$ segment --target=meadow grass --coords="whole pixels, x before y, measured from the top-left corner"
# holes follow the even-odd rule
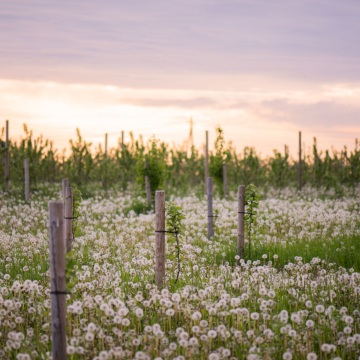
[[[175,283],[177,263],[174,249],[167,245],[166,280],[164,288],[157,288],[154,279],[154,214],[125,213],[133,200],[132,195],[114,192],[100,193],[81,202],[79,224],[81,231],[73,244],[71,274],[73,274],[71,294],[67,295],[67,335],[69,359],[250,359],[356,359],[360,354],[360,289],[359,256],[360,222],[358,202],[350,196],[339,199],[319,198],[311,189],[305,197],[286,189],[275,197],[269,196],[260,202],[258,222],[252,235],[251,257],[248,252],[248,240],[244,259],[236,259],[236,201],[214,199],[214,207],[219,212],[214,239],[207,239],[206,200],[193,196],[170,199],[183,207],[186,216],[184,220],[185,230],[181,238],[181,271],[179,281]],[[49,190],[38,193],[28,205],[16,198],[0,198],[0,359],[49,359],[51,350],[47,201],[59,195]]]

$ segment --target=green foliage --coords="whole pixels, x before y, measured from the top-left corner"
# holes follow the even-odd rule
[[[179,278],[180,273],[181,269],[181,251],[180,244],[181,234],[184,229],[183,220],[185,219],[185,215],[181,206],[171,202],[167,202],[165,207],[166,217],[166,221],[167,233],[169,233],[168,240],[168,244],[174,246],[177,265],[177,272],[176,276],[175,283],[176,284]]]
[[[131,212],[129,211],[134,211],[137,215],[146,213],[150,211],[151,210],[151,206],[147,206],[146,202],[143,198],[135,197],[132,202],[130,206],[126,207],[124,210],[125,215],[127,215]]]
[[[202,196],[204,187],[204,154],[193,146],[189,150],[185,146],[171,147],[153,138],[145,145],[141,136],[136,139],[131,132],[127,142],[119,141],[117,146],[108,150],[106,155],[101,145],[94,148],[92,144],[84,140],[77,128],[75,139],[70,140],[70,150],[68,156],[65,151],[59,153],[54,149],[51,141],[40,136],[34,137],[32,131],[24,124],[24,134],[18,142],[12,140],[9,145],[11,190],[23,193],[24,179],[24,159],[28,157],[30,164],[30,182],[32,190],[37,190],[44,183],[58,183],[66,176],[81,189],[84,197],[91,196],[100,184],[104,190],[120,188],[127,189],[139,185],[145,195],[145,175],[149,176],[152,195],[160,188],[165,189],[168,194],[186,195],[192,192]],[[229,191],[235,191],[238,184],[254,184],[258,186],[270,186],[280,188],[297,186],[298,159],[292,159],[287,149],[282,153],[276,150],[273,155],[263,160],[253,147],[245,147],[242,152],[237,152],[230,143],[225,143],[223,131],[219,126],[216,130],[215,152],[210,153],[210,172],[218,193],[222,194],[223,180],[223,162],[227,164],[228,183]],[[304,153],[302,160],[302,173],[303,185],[313,186],[322,189],[333,190],[337,196],[342,196],[344,187],[351,187],[354,192],[360,180],[360,151],[357,140],[353,151],[345,147],[340,151],[326,150],[322,152],[318,150],[315,138],[311,153]],[[4,161],[6,154],[4,127],[0,133],[0,162]],[[4,179],[4,166],[0,166],[0,178]]]
[[[93,170],[94,166],[94,160],[90,151],[91,143],[86,142],[82,137],[79,129],[76,129],[77,139],[75,140],[70,140],[71,153],[64,165],[66,174],[70,179],[70,181],[80,185],[85,183],[91,179],[91,174]]]
[[[239,168],[238,170],[241,174],[239,183],[246,185],[252,183],[258,186],[263,183],[265,179],[266,169],[265,165],[257,154],[255,149],[251,147],[245,147],[243,153],[243,158],[239,162]]]
[[[246,231],[247,232],[248,242],[249,258],[251,258],[251,241],[252,235],[254,231],[254,228],[258,214],[258,210],[260,198],[260,195],[255,185],[249,184],[245,189],[245,212],[244,219]]]
[[[72,249],[71,251],[66,254],[66,290],[71,293],[72,289],[73,289],[77,282],[76,270],[77,266],[77,260],[75,256],[75,254]]]
[[[229,149],[225,149],[225,143],[223,131],[219,126],[216,130],[217,135],[214,146],[215,146],[215,154],[211,154],[210,157],[209,169],[210,175],[213,179],[215,184],[217,187],[220,194],[222,194],[221,190],[223,185],[223,164],[228,161],[231,157]]]
[[[140,153],[138,159],[136,168],[137,174],[137,182],[142,188],[145,195],[145,176],[149,176],[150,187],[153,198],[155,191],[164,186],[164,182],[166,177],[166,154],[167,152],[165,143],[160,143],[160,141],[153,138],[154,139],[149,140],[147,148],[145,153]]]
[[[213,227],[215,236],[220,236],[221,234],[220,227],[218,225],[218,221],[219,213],[220,213],[218,209],[213,209]]]
[[[274,157],[269,159],[269,165],[270,169],[269,176],[269,180],[272,186],[279,188],[283,188],[288,186],[290,180],[292,179],[294,172],[292,172],[291,165],[289,161],[289,154],[288,149],[286,146],[284,156],[276,150],[274,150]]]
[[[79,208],[82,200],[82,194],[80,190],[76,188],[73,188],[73,219],[72,228],[73,236],[74,238],[82,235],[82,232],[78,224],[79,224],[78,218],[80,214]]]

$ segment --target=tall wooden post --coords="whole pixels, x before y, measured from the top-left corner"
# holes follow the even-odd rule
[[[25,201],[27,201],[27,203],[30,199],[30,182],[29,165],[29,159],[25,159],[24,161],[24,165],[25,181]]]
[[[104,155],[105,159],[107,157],[108,147],[108,135],[106,132],[105,137],[105,144]]]
[[[223,163],[223,187],[224,197],[226,200],[228,196],[228,192],[227,175],[227,164],[225,163]]]
[[[9,148],[10,144],[9,137],[9,122],[10,121],[6,120],[6,147],[5,166],[5,192],[9,192],[10,173],[10,155]]]
[[[53,360],[63,360],[67,359],[66,346],[66,304],[65,269],[65,252],[64,219],[63,203],[61,202],[49,201],[49,224],[50,246],[50,265],[51,287],[51,319],[52,341],[52,356]]]
[[[65,205],[66,193],[67,193],[67,189],[69,186],[69,179],[65,178],[63,179],[62,180],[62,196],[63,202]]]
[[[165,194],[163,190],[158,190],[155,194],[155,213],[156,217],[155,230],[156,234],[155,257],[155,268],[156,284],[163,287],[165,279]]]
[[[121,143],[121,147],[122,155],[123,157],[124,148],[125,144],[124,146],[124,131],[122,131],[121,134],[121,140],[122,138]]]
[[[71,187],[67,187],[66,190],[66,195],[64,201],[64,208],[65,216],[64,214],[65,224],[65,235],[66,251],[69,252],[71,251],[73,239],[73,190]]]
[[[238,231],[237,250],[237,254],[241,257],[239,258],[243,258],[244,254],[244,237],[245,239],[244,232],[245,234],[244,226],[245,204],[245,186],[243,185],[239,185],[238,188]]]
[[[301,137],[301,131],[299,131],[299,154],[298,171],[298,190],[301,191],[302,191],[302,158]]]
[[[205,151],[205,155],[204,159],[205,163],[204,162],[205,176],[205,192],[207,195],[207,183],[209,175],[209,150],[208,131],[206,131],[206,136]]]
[[[213,223],[214,225],[213,218],[213,203],[212,199],[213,191],[213,184],[212,179],[213,178],[209,177],[207,179],[207,201],[208,221],[208,237],[209,239],[213,238],[214,234],[214,228]]]

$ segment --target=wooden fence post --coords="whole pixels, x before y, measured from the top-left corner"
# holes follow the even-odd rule
[[[155,194],[155,206],[156,222],[155,227],[156,235],[155,258],[155,266],[156,284],[163,287],[165,278],[165,194],[163,190],[158,190]]]
[[[25,201],[27,201],[27,203],[30,199],[30,182],[29,165],[29,159],[25,159],[24,162],[25,181]]]
[[[67,189],[69,186],[69,179],[65,178],[63,179],[62,180],[62,193],[63,203],[65,204],[66,195],[67,191]]]
[[[105,137],[105,142],[104,155],[105,159],[107,157],[108,147],[108,135],[106,132]]]
[[[205,173],[205,194],[207,194],[207,183],[209,175],[209,151],[208,136],[208,132],[206,129],[206,137],[205,152],[205,156],[204,161],[205,161],[204,165]]]
[[[9,137],[9,122],[10,121],[6,120],[6,144],[5,142],[6,147],[5,166],[5,192],[9,192],[10,170],[10,155],[9,148],[10,144]]]
[[[151,203],[151,190],[150,183],[148,175],[146,175],[145,178],[145,182],[146,198],[146,206],[149,207],[150,207]]]
[[[301,136],[301,131],[299,131],[299,154],[298,171],[298,187],[299,191],[302,191],[302,159]]]
[[[227,175],[227,164],[225,163],[223,163],[223,187],[224,197],[226,200],[228,196],[228,192]]]
[[[209,177],[207,179],[207,200],[208,220],[208,237],[209,239],[213,238],[214,234],[213,217],[213,205],[212,201],[213,189],[213,184],[212,179],[213,178]]]
[[[244,232],[245,232],[244,227],[245,204],[245,186],[243,185],[239,185],[238,188],[238,231],[237,250],[237,254],[241,257],[239,258],[243,258],[244,254],[244,237],[245,239]]]
[[[50,265],[51,287],[51,319],[52,341],[52,356],[53,360],[63,360],[67,359],[66,346],[66,295],[65,272],[65,247],[64,224],[64,207],[62,202],[50,201],[49,204],[49,224],[50,246]]]
[[[121,147],[122,155],[123,157],[124,147],[124,131],[122,131],[121,134],[121,140],[122,138],[121,143]]]
[[[66,251],[69,252],[71,251],[73,239],[73,188],[71,187],[67,187],[66,192],[66,196],[64,200],[64,211],[65,229],[65,233]]]

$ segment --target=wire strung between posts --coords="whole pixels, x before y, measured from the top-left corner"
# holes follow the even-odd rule
[[[218,215],[209,215],[206,217],[215,217],[215,218],[220,216]]]
[[[51,291],[50,294],[61,295],[66,295],[69,293],[65,291]]]
[[[75,216],[77,217],[64,217],[64,219],[73,219],[71,220],[76,219],[79,217]]]
[[[168,233],[179,234],[179,232],[177,231],[173,231],[159,230],[155,230],[156,233]]]
[[[246,214],[246,212],[238,212],[238,214]]]

